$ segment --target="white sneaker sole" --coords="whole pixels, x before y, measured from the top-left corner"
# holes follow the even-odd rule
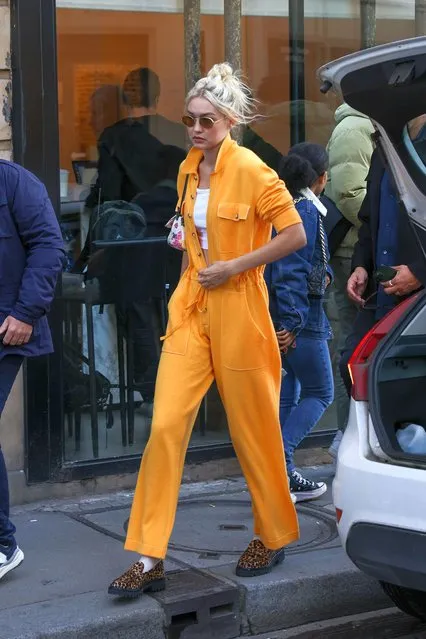
[[[0,567],[0,580],[5,576],[11,571],[16,568],[22,563],[24,559],[24,555],[23,551],[18,547],[11,559],[2,567]]]
[[[320,485],[318,489],[312,491],[300,492],[296,492],[292,493],[296,499],[296,503],[318,499],[320,497],[327,491],[327,486],[324,482],[324,484]]]

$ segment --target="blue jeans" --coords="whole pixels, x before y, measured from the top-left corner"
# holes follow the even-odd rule
[[[0,552],[3,552],[8,559],[12,555],[16,548],[16,542],[14,536],[16,530],[9,518],[9,490],[7,473],[3,454],[0,445]],[[0,416],[1,414],[23,361],[23,357],[16,355],[6,355],[0,362]]]
[[[318,422],[326,409],[333,401],[334,389],[332,368],[327,340],[322,340],[298,336],[296,340],[296,348],[290,348],[287,354],[282,356],[283,366],[287,373],[282,379],[280,399],[280,420],[284,443],[287,471],[292,472],[295,468],[293,459],[295,449],[312,430]]]

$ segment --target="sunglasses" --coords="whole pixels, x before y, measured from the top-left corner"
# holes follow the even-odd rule
[[[378,309],[378,307],[377,303],[372,302],[371,300],[376,297],[378,292],[376,290],[375,292],[369,295],[363,302],[362,308],[365,310],[374,310],[374,311]]]
[[[182,117],[182,121],[185,126],[189,128],[193,128],[198,120],[200,126],[204,129],[209,129],[213,128],[215,124],[223,120],[224,118],[217,120],[212,119],[212,118],[207,116],[195,117],[189,115],[185,115]]]

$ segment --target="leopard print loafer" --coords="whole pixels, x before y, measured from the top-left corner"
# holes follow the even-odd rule
[[[140,561],[134,564],[121,576],[112,582],[108,590],[108,594],[114,595],[124,598],[135,598],[147,592],[157,592],[165,589],[165,574],[163,561],[160,561],[153,569],[143,574],[144,565]]]
[[[258,539],[254,539],[250,543],[247,549],[241,556],[237,565],[236,571],[236,575],[242,577],[251,577],[260,576],[271,572],[273,567],[283,562],[285,558],[285,553],[284,548],[276,550],[271,550],[265,547],[263,543]]]

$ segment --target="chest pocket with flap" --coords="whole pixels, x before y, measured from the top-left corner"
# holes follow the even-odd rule
[[[218,241],[219,251],[223,253],[244,253],[249,251],[251,247],[251,233],[248,219],[250,208],[249,204],[233,203],[221,203],[218,207],[217,217],[218,231]]]

